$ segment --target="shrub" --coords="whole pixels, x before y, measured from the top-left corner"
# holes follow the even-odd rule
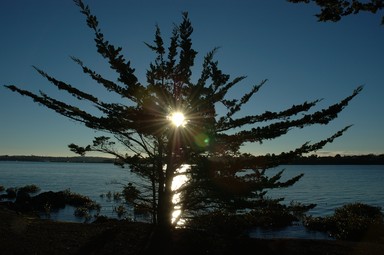
[[[6,189],[7,197],[8,199],[12,199],[16,198],[17,194],[17,188],[11,187],[12,188],[8,188]]]
[[[274,227],[278,228],[281,227],[285,227],[293,224],[293,222],[297,221],[304,216],[307,211],[315,207],[315,204],[304,205],[300,203],[295,202],[291,202],[290,205],[285,205],[278,203],[278,200],[269,200],[267,199],[260,203],[258,207],[246,214],[247,222],[254,227]]]
[[[114,212],[116,212],[118,217],[119,218],[123,217],[127,212],[126,207],[125,209],[124,205],[120,205],[116,207],[114,207]]]
[[[309,217],[305,218],[304,223],[306,227],[312,230],[316,230],[325,232],[329,232],[331,236],[341,240],[359,241],[363,239],[366,240],[381,240],[384,236],[384,229],[383,214],[380,207],[371,206],[366,204],[358,203],[351,203],[353,204],[348,204],[336,209],[333,215],[325,217]]]
[[[86,207],[77,207],[74,212],[74,214],[75,216],[80,218],[84,218],[86,222],[90,220],[92,217],[88,208]]]
[[[24,192],[30,194],[36,193],[40,191],[40,188],[37,186],[33,184],[29,185],[27,185],[22,187],[18,189],[18,192]]]
[[[223,236],[239,236],[244,235],[248,225],[243,215],[229,214],[226,212],[219,211],[215,211],[206,214],[195,217],[189,220],[187,224],[189,228],[199,230],[203,230],[213,234],[217,234]]]
[[[89,210],[95,210],[99,211],[101,206],[97,203],[91,199],[87,196],[82,195],[77,193],[72,192],[69,190],[65,190],[64,193],[66,204],[76,207],[84,207],[88,209]]]

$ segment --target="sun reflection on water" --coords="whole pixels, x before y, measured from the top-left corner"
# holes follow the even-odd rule
[[[185,174],[190,166],[190,165],[187,164],[183,165],[177,170],[177,174],[173,179],[171,189],[175,192],[173,196],[172,201],[174,205],[174,209],[172,215],[172,223],[175,223],[177,220],[176,225],[180,226],[184,224],[184,220],[180,219],[181,211],[181,206],[177,204],[180,202],[180,198],[181,194],[177,191],[188,181],[188,176]]]

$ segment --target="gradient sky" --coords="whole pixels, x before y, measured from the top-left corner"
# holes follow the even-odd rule
[[[345,18],[337,23],[318,23],[314,15],[319,10],[315,5],[292,4],[282,0],[209,0],[110,0],[88,0],[91,10],[98,18],[105,37],[113,44],[123,47],[126,58],[130,60],[141,82],[145,83],[145,71],[154,57],[143,42],[153,42],[156,23],[160,26],[164,38],[168,39],[174,23],[181,22],[181,11],[188,11],[194,28],[193,40],[194,47],[198,52],[195,74],[199,74],[201,61],[204,55],[216,46],[221,47],[216,57],[222,69],[233,77],[247,74],[247,79],[230,96],[239,97],[253,85],[267,78],[267,83],[242,113],[249,114],[261,113],[266,110],[277,111],[308,100],[325,98],[318,106],[325,107],[337,102],[350,94],[359,85],[365,85],[364,89],[338,117],[327,126],[316,126],[292,131],[287,135],[269,142],[251,145],[246,148],[253,153],[273,153],[293,149],[307,141],[315,142],[331,135],[347,125],[354,125],[345,135],[325,147],[319,154],[337,153],[350,154],[384,153],[384,99],[384,26],[380,25],[381,15],[363,14]],[[98,92],[97,87],[69,57],[74,56],[83,60],[85,64],[110,78],[114,77],[105,62],[96,52],[92,33],[85,24],[85,18],[71,0],[1,0],[0,5],[0,85],[12,84],[35,92],[42,90],[58,98],[63,98],[63,92],[58,92],[31,67],[35,65],[55,77],[85,90]],[[66,146],[72,142],[82,145],[89,144],[94,136],[103,135],[87,128],[35,103],[31,99],[12,92],[0,86],[0,155],[27,155],[74,156]]]

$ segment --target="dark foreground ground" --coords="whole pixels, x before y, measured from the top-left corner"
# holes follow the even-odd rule
[[[21,215],[0,206],[0,254],[4,255],[13,254],[130,254],[134,255],[142,254],[151,232],[151,226],[143,223],[111,222],[87,224],[56,222]],[[234,254],[238,255],[247,254],[284,254],[288,255],[299,254],[336,254],[340,255],[349,254],[363,255],[370,254],[384,254],[384,244],[379,244],[364,242],[350,242],[323,240],[283,239],[250,239],[246,238],[233,240],[226,240],[220,237],[194,232],[190,232],[183,230],[177,230],[173,236],[173,242],[166,254],[170,255],[177,254]],[[164,252],[159,249],[156,253],[160,254]]]

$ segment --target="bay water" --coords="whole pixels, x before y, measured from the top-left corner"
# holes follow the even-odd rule
[[[291,165],[284,166],[271,170],[270,175],[284,169],[282,179],[286,179],[294,177],[301,173],[305,173],[303,177],[291,187],[270,191],[268,195],[274,198],[284,197],[283,203],[289,204],[292,201],[300,202],[306,204],[315,203],[316,207],[308,211],[307,215],[318,216],[322,217],[332,215],[335,209],[349,203],[355,203],[357,202],[380,207],[384,213],[384,165]],[[307,230],[300,222],[291,226],[280,229],[254,229],[250,234],[251,237],[264,238],[278,238],[285,237],[315,239],[333,239],[327,233]]]
[[[100,215],[104,215],[110,217],[115,217],[113,208],[117,205],[112,199],[108,199],[105,195],[109,192],[121,192],[125,184],[132,180],[132,175],[127,168],[123,168],[107,163],[84,163],[40,162],[31,162],[5,161],[0,163],[0,184],[6,188],[15,187],[20,187],[32,184],[36,185],[41,189],[40,193],[50,191],[56,192],[69,189],[72,192],[80,194],[88,197],[101,205]],[[74,216],[74,208],[67,207],[56,213],[51,213],[50,218],[54,220],[81,222],[85,220]]]
[[[278,171],[285,169],[281,179],[285,180],[304,172],[304,177],[291,187],[270,191],[267,195],[274,198],[285,197],[284,204],[294,201],[306,204],[313,203],[318,205],[307,213],[314,216],[322,216],[331,215],[336,208],[348,203],[360,202],[384,208],[384,165],[287,165],[266,171],[270,176]],[[2,161],[0,165],[0,184],[6,188],[17,187],[34,184],[41,188],[41,192],[52,191],[60,191],[68,189],[72,192],[87,196],[99,203],[102,207],[100,214],[115,218],[113,209],[116,203],[100,195],[110,192],[121,192],[124,184],[137,181],[127,168],[121,168],[112,164],[104,163],[65,163],[43,162],[20,162]],[[278,237],[321,238],[328,238],[322,233],[306,231],[303,226],[295,225],[288,228],[278,230],[258,229],[250,233],[251,237],[271,238]],[[73,216],[73,208],[67,208],[59,213],[50,215],[53,220],[72,221],[79,222],[84,221]]]

